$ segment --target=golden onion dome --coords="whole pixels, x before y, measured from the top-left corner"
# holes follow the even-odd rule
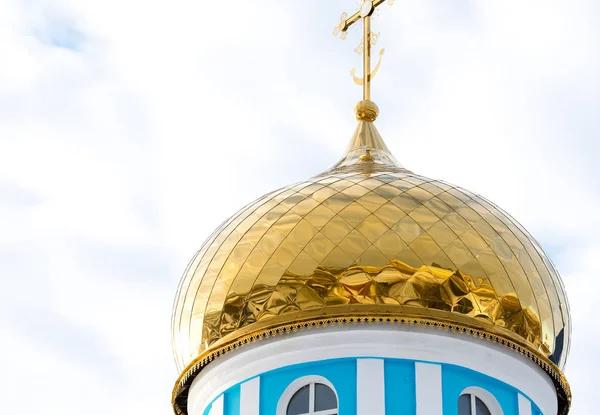
[[[566,294],[556,269],[533,237],[508,214],[481,196],[445,182],[424,177],[403,168],[390,153],[373,124],[377,111],[375,104],[362,102],[356,107],[359,124],[345,155],[334,167],[310,179],[269,193],[244,208],[220,226],[204,244],[190,263],[179,286],[174,308],[172,325],[175,360],[182,373],[181,386],[192,372],[219,354],[257,338],[307,327],[353,322],[414,323],[461,331],[492,339],[525,353],[542,366],[563,367],[569,349],[570,325]]]

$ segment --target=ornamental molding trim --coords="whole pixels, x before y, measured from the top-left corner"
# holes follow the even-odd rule
[[[416,327],[428,329],[436,329],[463,335],[477,337],[505,347],[526,357],[540,367],[550,378],[556,389],[558,404],[558,415],[568,415],[571,403],[571,390],[566,378],[560,369],[544,356],[517,342],[496,334],[477,328],[455,323],[446,323],[434,320],[404,316],[396,317],[389,315],[382,315],[364,316],[358,315],[354,316],[334,317],[310,320],[268,328],[249,334],[207,351],[200,355],[186,367],[177,380],[172,393],[172,403],[175,415],[188,415],[187,408],[188,393],[192,383],[199,373],[210,363],[218,358],[256,342],[280,335],[297,333],[299,331],[328,328],[334,328],[338,326],[361,325],[367,324]]]

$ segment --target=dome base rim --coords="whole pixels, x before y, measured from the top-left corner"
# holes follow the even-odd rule
[[[217,358],[251,343],[279,335],[294,333],[298,331],[322,328],[339,325],[362,324],[385,324],[403,326],[414,326],[455,332],[485,339],[499,344],[525,356],[542,368],[550,377],[556,387],[559,410],[558,415],[568,415],[571,403],[571,392],[569,384],[563,372],[552,362],[540,353],[501,334],[464,324],[405,315],[364,315],[358,314],[337,317],[315,318],[298,321],[294,323],[284,323],[256,330],[251,333],[227,341],[213,344],[186,366],[175,383],[172,395],[172,404],[175,415],[187,415],[187,393],[192,382],[204,367]]]

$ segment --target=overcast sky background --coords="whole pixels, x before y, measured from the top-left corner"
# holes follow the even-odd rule
[[[179,278],[196,249],[224,219],[261,194],[321,172],[340,157],[354,129],[353,107],[362,94],[348,73],[353,66],[360,68],[360,58],[353,51],[361,36],[353,30],[344,42],[331,36],[342,12],[358,8],[357,0],[194,1],[88,0],[0,0],[0,391],[0,413],[169,415],[171,390],[177,375],[170,350],[170,310]],[[371,94],[382,110],[377,125],[389,147],[404,166],[422,175],[442,179],[482,194],[512,214],[539,240],[558,267],[568,291],[573,319],[573,342],[566,370],[573,392],[573,415],[598,413],[598,339],[600,231],[600,2],[593,0],[486,0],[396,0],[394,7],[383,6],[373,26],[386,53]]]

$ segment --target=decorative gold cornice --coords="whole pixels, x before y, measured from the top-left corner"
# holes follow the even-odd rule
[[[441,322],[437,320],[407,316],[375,315],[369,316],[358,315],[354,316],[334,317],[309,320],[262,329],[225,343],[208,349],[190,363],[182,372],[176,382],[172,394],[172,405],[176,415],[187,415],[187,392],[193,381],[200,371],[215,359],[252,343],[280,335],[295,333],[299,331],[355,324],[382,324],[414,326],[442,330],[449,332],[478,337],[506,347],[525,356],[542,368],[551,378],[556,388],[558,401],[558,415],[568,415],[571,403],[571,390],[566,378],[560,369],[544,356],[522,344],[495,333],[461,324]]]

